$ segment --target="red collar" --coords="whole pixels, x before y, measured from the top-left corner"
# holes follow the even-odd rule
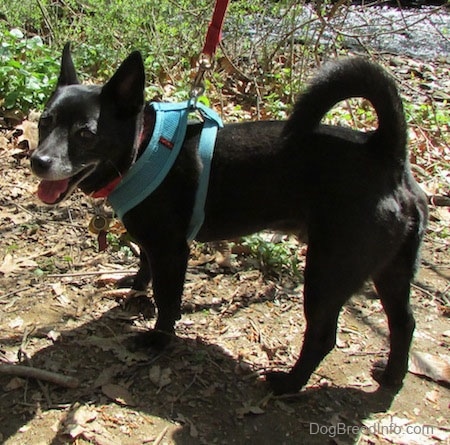
[[[109,195],[119,183],[122,179],[122,176],[118,176],[109,183],[106,186],[95,192],[91,195],[94,198],[107,198]]]

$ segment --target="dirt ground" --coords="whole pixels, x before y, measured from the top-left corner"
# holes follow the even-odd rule
[[[195,244],[187,278],[182,317],[177,326],[178,338],[164,354],[153,356],[129,348],[132,336],[154,323],[122,308],[119,301],[127,291],[115,289],[115,281],[138,265],[131,249],[111,245],[107,251],[99,254],[95,237],[87,229],[93,213],[93,202],[78,193],[57,208],[43,207],[34,196],[37,180],[30,175],[26,153],[13,133],[4,132],[0,153],[0,442],[7,444],[208,444],[421,444],[450,443],[450,392],[447,386],[434,380],[450,380],[450,326],[449,319],[450,267],[449,238],[437,236],[450,222],[448,207],[434,207],[423,251],[422,267],[412,290],[412,303],[417,322],[413,347],[415,360],[398,395],[380,389],[370,375],[374,362],[387,356],[386,322],[381,306],[369,285],[344,307],[340,320],[337,346],[315,372],[305,389],[293,397],[273,397],[266,387],[262,373],[268,369],[287,369],[296,361],[304,329],[301,281],[263,276],[249,256],[235,256],[232,269],[219,268],[209,247]],[[78,385],[73,388],[4,372],[1,367],[9,363],[27,365],[77,379]],[[299,261],[303,263],[305,249],[299,245]]]

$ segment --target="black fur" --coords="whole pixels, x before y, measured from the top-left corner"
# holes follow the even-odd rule
[[[335,62],[322,69],[305,93],[301,95],[289,120],[253,122],[227,125],[218,133],[205,211],[206,217],[197,239],[201,241],[222,240],[256,232],[267,228],[295,233],[308,242],[304,295],[307,327],[299,359],[289,373],[268,373],[267,378],[275,393],[295,392],[306,384],[312,372],[335,344],[337,320],[342,304],[369,279],[373,280],[388,318],[391,350],[386,368],[380,380],[389,385],[400,386],[407,370],[408,354],[415,323],[409,303],[410,284],[417,266],[419,248],[427,220],[427,201],[411,175],[406,148],[406,127],[402,104],[393,80],[378,66],[363,59],[355,58]],[[144,100],[144,70],[140,54],[132,53],[104,87],[79,86],[67,45],[64,52],[58,87],[46,107],[40,126],[40,145],[31,158],[32,170],[44,180],[40,190],[41,198],[54,203],[62,201],[76,185],[88,194],[97,191],[126,171],[152,134],[153,114],[149,108],[142,112]],[[134,289],[145,290],[151,279],[158,313],[155,329],[147,335],[152,347],[164,347],[174,330],[174,322],[181,317],[180,308],[189,251],[186,235],[192,211],[198,176],[197,144],[202,124],[189,125],[183,148],[170,173],[153,194],[125,215],[122,221],[142,249],[140,270],[134,279]],[[355,96],[365,97],[374,105],[379,121],[378,129],[368,133],[319,124],[323,116],[336,102]],[[140,146],[135,145],[136,135],[142,126],[145,132]]]

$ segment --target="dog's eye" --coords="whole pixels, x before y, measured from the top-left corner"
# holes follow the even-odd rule
[[[95,135],[95,133],[90,130],[86,128],[85,128],[78,130],[78,135],[81,139],[88,140],[92,139]]]

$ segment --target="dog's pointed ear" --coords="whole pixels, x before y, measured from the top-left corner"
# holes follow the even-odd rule
[[[128,114],[136,114],[141,111],[144,103],[145,73],[144,66],[141,54],[136,50],[126,58],[109,81],[103,86],[101,96],[103,100],[112,100],[115,105],[121,113]]]
[[[67,42],[64,47],[62,57],[60,73],[57,85],[58,87],[76,84],[80,84],[76,73],[71,54],[70,46],[70,42]]]

